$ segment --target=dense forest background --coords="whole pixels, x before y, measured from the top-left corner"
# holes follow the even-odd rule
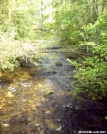
[[[73,49],[75,52],[75,60],[73,61],[69,59],[69,62],[75,66],[74,79],[75,79],[74,86],[74,90],[73,94],[75,95],[83,93],[87,93],[89,97],[93,99],[100,98],[106,95],[107,87],[107,1],[105,0],[51,0],[53,1],[45,0],[5,0],[1,0],[0,3],[0,66],[1,70],[13,69],[19,66],[19,58],[24,56],[23,52],[24,48],[23,44],[28,44],[26,43],[32,42],[37,39],[36,34],[37,30],[45,31],[49,31],[51,30],[56,31],[59,37],[63,43],[63,48]],[[70,52],[71,58],[73,52]],[[26,49],[27,52],[31,49]]]

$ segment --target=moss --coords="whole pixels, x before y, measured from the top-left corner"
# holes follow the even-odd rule
[[[68,79],[73,79],[73,76],[69,75],[68,75],[64,77]]]
[[[62,66],[62,63],[60,62],[56,62],[55,65],[58,66]]]
[[[45,93],[45,95],[49,95],[53,94],[53,91],[49,90]]]

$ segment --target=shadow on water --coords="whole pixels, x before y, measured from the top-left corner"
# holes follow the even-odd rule
[[[73,79],[67,79],[65,76],[71,73],[72,74],[73,67],[69,65],[67,61],[65,56],[61,54],[57,54],[46,54],[44,58],[40,60],[40,67],[36,68],[18,68],[11,72],[3,73],[1,79],[2,87],[1,85],[0,92],[0,128],[1,134],[76,134],[81,130],[86,131],[105,131],[107,130],[106,126],[107,122],[103,119],[106,114],[107,110],[105,106],[101,102],[101,106],[96,102],[78,101],[72,97],[71,92],[72,87],[70,83]],[[63,65],[57,67],[55,63],[60,61]],[[9,80],[6,84],[5,82]]]

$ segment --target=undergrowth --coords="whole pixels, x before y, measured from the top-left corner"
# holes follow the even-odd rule
[[[32,45],[28,42],[24,42],[16,40],[13,39],[5,34],[1,34],[0,39],[0,70],[8,70],[6,69],[12,70],[17,67],[20,66],[20,65],[22,61],[24,65],[25,64],[30,61],[31,61],[35,58],[34,51],[34,46]],[[36,53],[36,48],[35,50],[35,55]]]

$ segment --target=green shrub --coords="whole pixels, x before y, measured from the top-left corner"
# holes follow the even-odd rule
[[[97,56],[93,56],[95,57],[84,58],[84,60],[79,63],[73,63],[72,61],[72,63],[76,68],[74,78],[77,80],[74,83],[74,90],[73,94],[76,95],[84,92],[88,94],[89,97],[93,99],[100,98],[105,95],[105,94],[107,91],[107,62],[103,60],[105,59],[100,58],[100,60]]]

